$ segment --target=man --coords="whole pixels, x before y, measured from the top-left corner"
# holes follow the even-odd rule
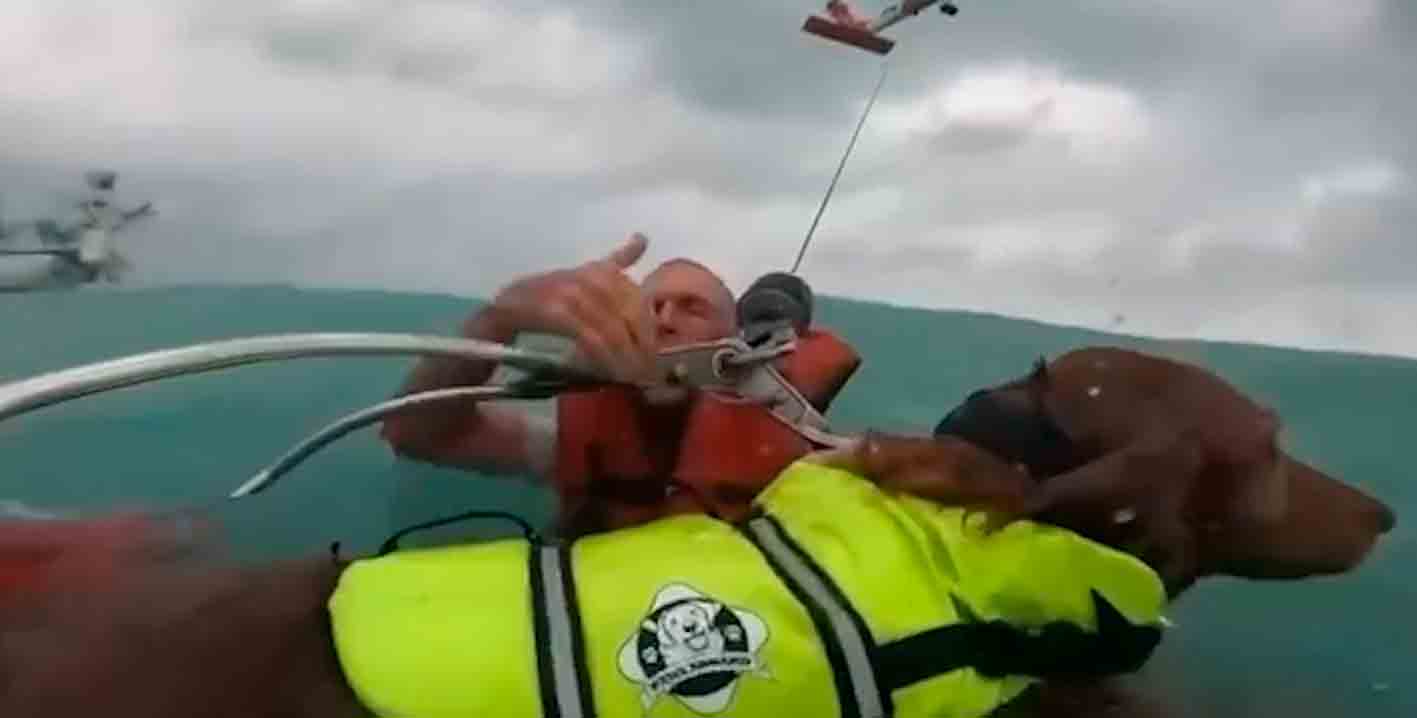
[[[638,286],[625,274],[646,252],[648,239],[638,232],[604,258],[575,267],[524,277],[501,289],[490,304],[471,315],[462,325],[463,336],[509,344],[526,331],[570,338],[587,359],[620,381],[648,381],[656,353],[662,349],[732,336],[738,328],[734,294],[715,273],[688,259],[674,259],[661,264]],[[550,481],[556,478],[558,443],[565,440],[556,420],[541,418],[511,404],[471,403],[423,410],[386,419],[381,434],[399,456],[473,471],[526,475]],[[402,390],[406,393],[487,383],[496,368],[492,363],[432,357],[418,363]]]

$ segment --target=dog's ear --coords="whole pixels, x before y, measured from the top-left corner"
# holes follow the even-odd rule
[[[1043,385],[1047,385],[1049,381],[1048,364],[1046,356],[1040,355],[1035,361],[1027,378],[1033,382],[1037,382]]]
[[[705,609],[710,621],[714,625],[721,625],[727,616],[732,615],[730,609],[724,604],[712,602],[705,602]]]
[[[1022,389],[1022,395],[1035,405],[1041,406],[1045,402],[1045,397],[1052,388],[1053,382],[1053,376],[1046,356],[1040,355],[1034,362],[1028,374],[1021,380],[1015,380],[1014,385]]]

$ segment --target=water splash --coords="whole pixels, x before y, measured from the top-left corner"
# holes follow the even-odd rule
[[[30,506],[21,501],[12,499],[0,499],[0,519],[45,520],[52,520],[70,518],[67,515],[48,510]]]

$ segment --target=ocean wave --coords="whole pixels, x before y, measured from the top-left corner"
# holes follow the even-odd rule
[[[21,501],[13,499],[0,499],[0,518],[7,519],[50,520],[66,518],[65,514],[50,510],[31,506]]]

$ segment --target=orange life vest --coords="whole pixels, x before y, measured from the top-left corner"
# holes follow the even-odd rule
[[[558,440],[555,462],[555,485],[561,501],[562,530],[572,535],[615,529],[679,513],[709,513],[731,521],[745,516],[755,495],[786,467],[817,447],[764,407],[697,390],[685,401],[669,405],[650,405],[639,391],[626,387],[613,387],[558,398]],[[830,331],[809,328],[799,336],[795,350],[774,360],[775,369],[820,412],[824,412],[862,362],[853,348]]]

